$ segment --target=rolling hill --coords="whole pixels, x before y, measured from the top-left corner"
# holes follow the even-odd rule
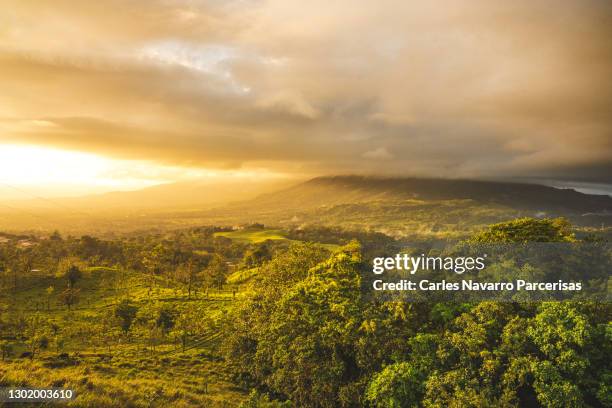
[[[535,184],[484,181],[413,178],[386,178],[359,176],[332,176],[315,178],[286,189],[262,195],[250,202],[251,207],[271,207],[280,206],[288,208],[302,208],[328,206],[351,203],[378,201],[417,200],[421,201],[442,200],[471,200],[484,204],[500,205],[519,210],[528,210],[575,215],[612,212],[612,197],[605,195],[594,195],[581,193],[571,189],[561,189]]]
[[[355,176],[331,176],[315,178],[279,191],[263,194],[252,200],[225,206],[209,213],[220,222],[263,222],[268,224],[292,226],[307,225],[339,226],[346,229],[376,231],[397,237],[426,236],[442,237],[463,236],[481,228],[485,225],[519,217],[550,217],[565,216],[577,225],[592,228],[612,225],[612,197],[604,195],[594,195],[584,194],[571,189],[560,189],[534,184],[484,181],[410,178],[390,178]]]

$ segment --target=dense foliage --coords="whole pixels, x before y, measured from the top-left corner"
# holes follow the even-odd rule
[[[289,401],[298,406],[324,407],[347,406],[402,407],[577,406],[610,406],[612,334],[610,303],[570,302],[511,303],[484,302],[475,304],[439,303],[366,303],[360,297],[359,282],[362,265],[360,245],[352,242],[333,254],[305,245],[296,245],[264,267],[261,278],[252,287],[253,294],[235,310],[229,330],[226,357],[236,379],[266,398]],[[520,219],[495,225],[471,238],[476,242],[568,242],[576,240],[565,220]]]
[[[381,233],[346,231],[329,227],[270,229],[258,224],[240,229],[205,227],[162,233],[142,233],[106,240],[90,236],[74,237],[1,234],[0,251],[0,386],[66,384],[77,388],[83,397],[74,406],[151,406],[152,402],[182,406],[225,406],[227,401],[247,407],[493,407],[522,407],[612,407],[612,331],[610,303],[591,302],[475,303],[461,302],[381,302],[364,297],[361,289],[362,277],[371,270],[372,257],[399,251],[403,243]],[[582,236],[564,219],[520,219],[491,225],[465,242],[506,244],[534,242],[578,243],[597,239]],[[564,263],[581,262],[596,278],[604,273],[602,259],[611,254],[592,251],[578,257],[567,253]],[[432,242],[423,242],[423,248],[435,247]]]

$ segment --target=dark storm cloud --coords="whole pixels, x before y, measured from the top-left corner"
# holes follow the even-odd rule
[[[0,138],[4,141],[45,144],[131,158],[215,168],[262,166],[279,171],[317,173],[351,172],[474,177],[557,177],[608,181],[612,150],[612,86],[609,77],[612,66],[612,5],[605,1],[461,1],[431,4],[400,1],[360,2],[278,1],[75,2],[8,2],[0,13]]]

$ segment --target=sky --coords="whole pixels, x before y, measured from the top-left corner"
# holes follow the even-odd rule
[[[191,1],[44,1],[4,0],[0,12],[0,182],[14,187],[43,186],[59,194],[133,188],[185,179],[259,174],[263,177],[299,177],[348,173],[438,177],[542,179],[612,183],[612,2],[604,0],[551,0],[359,1],[227,0]]]

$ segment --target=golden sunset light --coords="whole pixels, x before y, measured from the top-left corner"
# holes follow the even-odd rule
[[[245,182],[249,180],[266,180],[283,179],[285,175],[266,171],[224,170],[211,170],[195,167],[184,167],[164,165],[150,161],[120,160],[88,153],[38,146],[15,145],[0,145],[0,196],[11,199],[30,199],[39,195],[54,197],[61,197],[117,191],[135,190],[160,184],[182,181],[192,181],[197,180],[217,183],[232,181]]]
[[[117,408],[419,408],[424,407],[583,408],[612,407],[612,317],[612,0],[1,0],[0,5],[0,406]]]
[[[266,169],[273,172],[304,174],[354,173],[442,177],[497,178],[529,177],[610,182],[610,118],[611,94],[609,72],[612,55],[609,38],[612,15],[610,3],[598,0],[549,2],[454,1],[443,5],[418,2],[388,1],[354,7],[352,1],[299,3],[273,0],[252,2],[181,1],[171,2],[60,2],[6,1],[0,13],[0,142],[73,150],[116,159],[157,162],[164,165],[210,169]],[[123,185],[145,185],[158,176],[127,175]],[[89,170],[75,175],[75,182],[91,176]]]
[[[71,184],[96,187],[118,188],[141,187],[161,182],[161,180],[141,180],[118,176],[114,178],[112,173],[118,170],[125,163],[88,153],[84,153],[37,146],[7,145],[0,145],[0,172],[2,176],[2,182],[9,184],[38,186],[47,184],[66,185]]]

